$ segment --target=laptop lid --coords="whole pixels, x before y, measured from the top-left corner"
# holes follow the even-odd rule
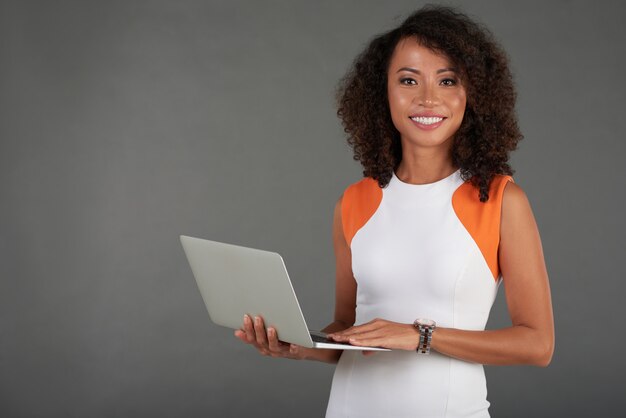
[[[234,329],[241,329],[244,313],[252,316],[261,315],[266,325],[276,327],[279,340],[313,348],[313,343],[282,258],[278,253],[197,238],[186,236],[179,237],[211,320],[216,324]]]

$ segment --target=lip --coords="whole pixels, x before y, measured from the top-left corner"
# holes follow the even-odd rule
[[[446,118],[445,116],[437,114],[430,112],[426,112],[422,113],[416,114],[410,116],[409,119],[411,123],[420,129],[425,130],[433,130],[437,128],[442,125]],[[427,124],[429,125],[419,123],[410,118],[414,117],[439,117],[443,119],[441,121],[433,124]]]
[[[432,112],[419,112],[421,113],[417,113],[409,115],[409,118],[416,117],[437,117],[446,118],[446,116]]]

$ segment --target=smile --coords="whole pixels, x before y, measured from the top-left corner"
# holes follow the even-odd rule
[[[444,118],[440,117],[411,117],[410,119],[420,124],[426,125],[430,125],[441,122]]]

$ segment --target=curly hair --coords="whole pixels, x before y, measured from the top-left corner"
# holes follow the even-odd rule
[[[453,164],[460,169],[461,176],[465,181],[470,180],[477,189],[480,201],[487,202],[490,183],[496,174],[512,175],[513,171],[508,163],[509,154],[523,137],[519,129],[515,112],[516,94],[506,54],[496,41],[489,30],[453,8],[442,6],[428,5],[413,13],[397,28],[375,37],[356,58],[351,67],[338,84],[336,95],[338,108],[337,112],[354,153],[353,158],[362,164],[364,176],[375,179],[381,188],[386,187],[402,158],[400,134],[392,122],[387,95],[387,75],[389,63],[396,46],[401,39],[413,37],[422,45],[438,53],[443,53],[457,68],[460,80],[466,89],[467,101],[463,120],[453,139],[451,154]]]

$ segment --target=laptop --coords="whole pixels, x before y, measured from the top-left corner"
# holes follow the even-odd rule
[[[253,317],[259,315],[263,317],[265,325],[276,329],[279,340],[309,348],[357,350],[390,351],[388,348],[356,346],[327,339],[324,333],[308,329],[282,258],[278,253],[186,236],[181,235],[180,240],[210,317],[215,324],[234,329],[242,329],[244,313]]]

